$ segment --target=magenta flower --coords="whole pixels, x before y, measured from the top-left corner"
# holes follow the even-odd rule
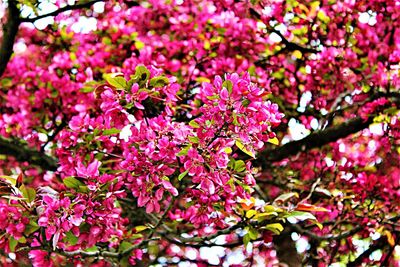
[[[101,164],[101,162],[96,159],[95,160],[87,165],[87,167],[80,161],[78,161],[76,169],[76,172],[79,177],[89,178],[90,177],[98,177],[99,175],[99,168]]]

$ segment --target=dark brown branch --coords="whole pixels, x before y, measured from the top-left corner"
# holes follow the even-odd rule
[[[32,18],[21,18],[21,22],[28,22],[32,23],[36,21],[37,20],[48,17],[57,16],[57,15],[66,11],[74,10],[79,9],[91,7],[94,3],[104,1],[102,0],[94,0],[85,3],[72,5],[68,5],[58,9],[52,12],[34,17]]]
[[[302,52],[303,53],[318,53],[319,51],[315,49],[310,48],[301,46],[295,43],[291,42],[285,38],[281,32],[272,27],[268,25],[266,25],[269,32],[272,32],[278,35],[282,40],[283,44],[285,44],[285,49],[292,51],[298,50]],[[255,10],[252,8],[250,8],[250,14],[258,20],[262,19],[261,18],[261,15]]]
[[[313,148],[320,147],[329,143],[348,136],[352,134],[356,133],[366,128],[373,122],[373,118],[371,116],[368,120],[364,120],[358,116],[357,118],[351,119],[339,125],[331,127],[321,131],[317,131],[300,140],[290,142],[282,146],[272,150],[267,150],[263,151],[259,157],[259,164],[264,168],[268,167],[268,162],[274,162],[282,160],[290,156],[295,155],[300,152],[304,152]]]
[[[314,132],[300,140],[290,142],[282,146],[272,150],[265,150],[260,154],[256,165],[260,166],[265,169],[268,168],[270,162],[276,162],[297,154],[297,153],[302,152],[325,145],[358,132],[368,127],[373,121],[373,116],[371,116],[365,120],[359,117],[351,119],[341,124],[325,129]],[[370,97],[365,103],[372,101],[381,97],[385,97],[390,100],[390,102],[398,107],[400,106],[400,94],[396,92],[384,93],[378,92]]]
[[[282,40],[282,41],[285,45],[287,50],[292,51],[298,50],[302,52],[303,53],[317,53],[320,51],[310,48],[301,46],[295,43],[289,41],[285,38],[281,32],[272,27],[268,27],[267,29],[271,32],[272,32],[278,35]]]
[[[53,141],[58,134],[59,133],[68,125],[65,120],[62,120],[61,124],[56,127],[52,135],[48,137],[48,140],[42,146],[40,151],[43,152],[46,146]]]
[[[208,235],[208,236],[199,237],[197,236],[188,238],[178,237],[180,238],[176,237],[181,243],[195,242],[199,242],[204,244],[206,245],[208,245],[204,242],[209,241],[219,236],[229,234],[233,232],[234,230],[242,228],[245,225],[244,222],[240,222],[230,227],[220,230],[213,234]]]
[[[353,261],[348,263],[348,265],[346,266],[352,267],[361,266],[361,265],[366,257],[367,258],[375,251],[382,248],[386,245],[388,244],[386,238],[387,237],[382,236],[366,250],[361,254]]]
[[[11,156],[15,157],[18,161],[23,162],[27,162],[33,165],[39,166],[45,170],[55,171],[57,168],[57,160],[54,158],[36,150],[30,148],[23,144],[14,142],[11,140],[1,137],[0,138],[0,154]]]
[[[2,41],[0,45],[0,77],[2,76],[6,69],[8,63],[12,55],[13,51],[13,47],[20,23],[21,23],[19,16],[20,15],[19,10],[16,5],[16,2],[12,0],[8,0],[7,18],[7,22],[3,26],[3,32]]]
[[[314,233],[310,231],[304,229],[300,226],[297,224],[293,224],[289,226],[297,233],[305,235],[310,238],[319,241],[325,241],[323,240],[329,241],[338,240],[346,238],[355,234],[361,230],[364,228],[361,226],[357,226],[350,230],[346,232],[337,235],[333,235],[321,236]]]

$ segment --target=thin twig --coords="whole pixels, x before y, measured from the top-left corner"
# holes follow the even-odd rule
[[[32,23],[40,19],[41,19],[52,16],[57,16],[57,15],[66,11],[74,10],[79,9],[90,7],[95,3],[100,2],[105,0],[94,0],[85,3],[73,5],[68,5],[60,8],[52,12],[34,17],[32,18],[29,17],[20,19],[21,22],[28,22]]]

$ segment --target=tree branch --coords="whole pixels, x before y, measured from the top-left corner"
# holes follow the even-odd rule
[[[366,250],[361,254],[353,261],[348,263],[347,267],[348,266],[351,267],[361,266],[361,265],[366,257],[367,258],[375,251],[379,249],[380,249],[386,245],[387,245],[387,241],[385,236],[382,236]]]
[[[269,163],[279,161],[301,152],[302,152],[325,145],[358,132],[368,127],[373,121],[373,115],[370,115],[367,120],[357,117],[335,126],[314,132],[300,140],[290,142],[275,149],[262,151],[258,159],[254,164],[263,168],[264,169],[269,167]],[[400,94],[396,92],[385,93],[379,92],[370,96],[367,101],[363,102],[364,103],[375,100],[381,97],[385,97],[389,99],[391,103],[398,107],[400,106]]]
[[[281,32],[272,27],[268,25],[266,25],[268,31],[277,34],[282,40],[283,44],[285,44],[285,49],[292,51],[298,50],[302,52],[303,53],[318,53],[319,51],[315,49],[310,48],[301,46],[295,43],[291,42],[285,38]],[[251,8],[249,10],[251,15],[257,19],[257,20],[261,20],[261,16],[255,9]]]
[[[267,150],[263,151],[259,157],[259,165],[263,168],[268,168],[268,162],[274,162],[282,160],[292,155],[309,150],[313,148],[320,147],[336,140],[346,137],[351,134],[356,133],[366,128],[373,122],[373,118],[371,116],[368,120],[364,120],[358,116],[357,118],[351,119],[339,125],[331,127],[321,131],[317,131],[311,134],[300,140],[290,142],[282,146],[272,150]]]
[[[318,241],[322,241],[326,240],[327,241],[331,241],[343,239],[353,235],[363,229],[363,226],[357,226],[350,230],[346,232],[336,235],[332,235],[322,236],[315,234],[312,232],[304,229],[300,226],[296,224],[291,224],[290,227],[291,228],[297,233],[305,235],[310,238]]]
[[[41,15],[31,18],[21,18],[20,22],[28,22],[32,23],[40,19],[51,16],[57,16],[57,15],[66,11],[74,10],[84,8],[91,7],[94,3],[104,1],[102,0],[93,0],[88,2],[80,4],[70,5],[65,6],[54,11],[46,14]]]
[[[2,154],[15,157],[18,161],[23,162],[27,162],[33,165],[39,166],[46,170],[55,171],[57,168],[57,160],[54,158],[36,150],[30,148],[25,145],[18,143],[16,143],[11,140],[4,138],[0,136],[0,154]]]
[[[19,16],[20,16],[19,9],[18,9],[14,0],[8,0],[7,18],[7,22],[3,26],[3,32],[2,41],[0,45],[0,77],[2,76],[6,69],[8,63],[12,55],[13,51],[13,47],[20,23],[21,23]]]
[[[244,222],[238,222],[230,227],[220,230],[219,229],[216,233],[201,237],[196,236],[194,237],[187,238],[181,237],[176,237],[181,243],[196,242],[200,242],[206,245],[208,245],[207,244],[203,242],[209,241],[222,235],[230,234],[231,233],[235,230],[241,228],[245,225]]]

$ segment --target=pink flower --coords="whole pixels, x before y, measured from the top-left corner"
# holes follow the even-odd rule
[[[91,177],[91,178],[100,176],[99,175],[99,168],[101,164],[101,162],[96,159],[94,161],[87,165],[89,166],[85,167],[81,161],[78,161],[76,169],[77,175],[80,177],[88,178]]]
[[[31,250],[29,253],[29,258],[31,259],[33,267],[50,267],[54,266],[53,262],[51,261],[49,257],[48,252],[40,250]]]

